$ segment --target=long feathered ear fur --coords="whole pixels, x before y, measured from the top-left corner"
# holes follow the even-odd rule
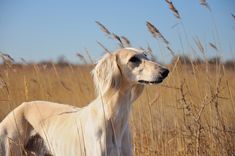
[[[117,58],[115,54],[112,54],[108,53],[100,60],[98,62],[94,69],[92,71],[93,78],[95,86],[96,92],[99,95],[103,95],[110,89],[117,89],[119,86],[121,75],[120,70],[117,63]]]

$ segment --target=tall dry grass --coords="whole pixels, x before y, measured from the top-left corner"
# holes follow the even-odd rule
[[[169,66],[171,73],[164,83],[159,85],[146,87],[142,95],[133,105],[130,121],[132,130],[133,148],[135,155],[233,155],[235,150],[235,102],[235,88],[234,69],[225,69],[221,63],[216,67],[215,65],[197,64],[185,65],[179,59]],[[0,65],[1,72],[0,76],[1,80],[0,99],[0,119],[3,119],[4,116],[15,107],[24,101],[41,100],[46,100],[69,104],[81,107],[86,105],[95,98],[93,83],[89,72],[94,66],[85,66],[66,65],[62,66],[53,64],[49,65],[41,65],[35,64],[33,65],[25,65],[21,66],[17,65]]]

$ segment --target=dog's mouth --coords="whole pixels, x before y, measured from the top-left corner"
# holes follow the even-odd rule
[[[141,84],[157,84],[162,82],[164,80],[160,78],[159,79],[155,81],[151,81],[139,80],[138,82]]]

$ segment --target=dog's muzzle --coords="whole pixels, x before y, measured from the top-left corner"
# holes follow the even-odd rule
[[[169,70],[165,68],[161,68],[159,74],[159,75],[156,79],[155,81],[151,81],[139,80],[138,82],[142,84],[156,84],[160,83],[168,76],[169,72]]]

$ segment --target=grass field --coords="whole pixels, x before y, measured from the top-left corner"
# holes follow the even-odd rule
[[[168,66],[171,72],[167,79],[162,84],[146,87],[142,95],[133,105],[130,121],[132,130],[133,148],[135,155],[169,155],[235,155],[235,149],[235,74],[234,69],[225,69],[222,64],[216,64],[212,65],[208,64],[181,64],[178,58],[175,62]],[[29,65],[0,65],[0,120],[2,120],[7,113],[24,101],[41,100],[53,101],[83,107],[95,98],[94,88],[90,72],[93,67],[92,65],[67,65],[49,64],[45,65],[39,64],[33,64]]]

